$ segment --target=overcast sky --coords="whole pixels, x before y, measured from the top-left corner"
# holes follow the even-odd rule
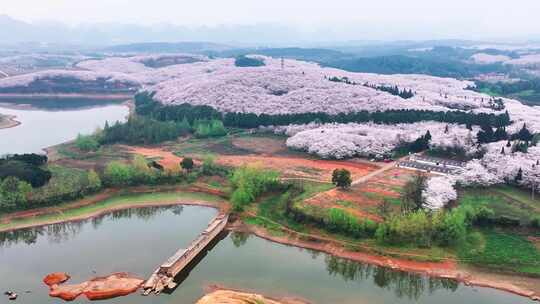
[[[540,0],[341,0],[145,0],[0,0],[0,14],[6,14],[15,18],[33,22],[47,20],[75,24],[100,22],[129,23],[152,25],[163,23],[194,26],[207,26],[269,23],[292,26],[302,31],[322,31],[329,34],[334,33],[340,38],[359,39],[412,39],[453,38],[481,39],[495,38],[540,39]]]

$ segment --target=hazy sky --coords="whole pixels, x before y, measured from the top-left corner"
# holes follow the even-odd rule
[[[394,39],[401,35],[404,39],[415,38],[518,38],[540,38],[540,0],[342,0],[153,0],[0,0],[0,14],[5,14],[27,21],[52,20],[72,24],[103,22],[150,24],[170,23],[179,25],[206,26],[269,23],[292,26],[304,31],[323,31],[351,38]]]

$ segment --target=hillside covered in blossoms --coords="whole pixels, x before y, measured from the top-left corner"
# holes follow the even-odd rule
[[[81,84],[104,85],[105,89],[116,88],[152,92],[154,100],[166,107],[185,104],[193,106],[209,106],[224,116],[227,124],[227,114],[250,115],[257,117],[281,117],[295,115],[326,115],[334,118],[332,122],[316,119],[306,124],[294,124],[275,126],[267,123],[260,127],[289,136],[286,146],[326,158],[343,159],[357,156],[368,157],[387,154],[420,138],[430,131],[430,147],[445,150],[459,150],[468,158],[476,158],[466,168],[460,178],[463,183],[496,184],[515,177],[522,170],[520,183],[531,186],[538,177],[536,164],[540,158],[536,146],[525,151],[512,151],[512,143],[503,154],[501,149],[508,144],[512,136],[525,126],[531,134],[540,133],[540,107],[526,106],[512,99],[496,98],[472,90],[474,82],[422,75],[386,75],[347,72],[339,69],[322,67],[315,63],[253,55],[248,56],[264,63],[253,67],[238,66],[232,58],[212,59],[201,55],[178,54],[143,55],[84,60],[76,64],[74,70],[58,70],[44,71],[0,79],[0,92],[9,93],[18,91],[39,93],[44,84],[57,84],[77,82]],[[481,115],[507,115],[509,122],[490,122],[488,128],[504,130],[505,137],[490,140],[484,143],[477,141],[483,123],[479,120],[465,123],[468,119]],[[376,115],[385,115],[389,110],[400,116],[399,111],[428,112],[437,114],[443,118],[432,122],[427,118],[394,123],[390,120],[372,121]],[[353,117],[343,124],[339,118],[343,115],[357,115],[367,113],[374,116],[360,121]],[[445,112],[468,115],[466,120],[447,120]],[[449,183],[433,182],[428,184],[434,187]],[[471,171],[486,170],[481,174]]]

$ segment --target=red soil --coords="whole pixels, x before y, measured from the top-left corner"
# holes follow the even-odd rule
[[[171,152],[163,150],[158,148],[153,148],[137,147],[125,146],[129,151],[133,153],[142,155],[149,158],[158,158],[158,163],[167,169],[172,170],[178,170],[180,167],[180,162],[184,159],[175,155]]]
[[[350,161],[339,161],[317,160],[313,160],[294,157],[267,156],[253,155],[220,155],[217,160],[219,164],[236,167],[248,164],[258,163],[267,168],[280,171],[283,175],[300,177],[313,178],[326,182],[331,181],[331,176],[334,169],[339,168],[344,168],[350,171],[353,179],[356,179],[378,169],[376,165],[365,163]],[[304,168],[313,169],[314,172],[305,173]]]
[[[331,181],[331,176],[334,169],[339,168],[344,168],[350,171],[354,180],[366,175],[380,168],[374,164],[363,162],[345,161],[312,160],[295,157],[287,157],[267,155],[254,155],[219,155],[216,160],[218,164],[226,166],[237,167],[249,164],[259,164],[266,168],[276,170],[287,176],[302,177],[326,182]],[[132,153],[139,154],[149,158],[158,158],[157,162],[168,169],[178,169],[179,165],[183,158],[175,155],[172,152],[157,148],[124,146],[125,149]],[[306,173],[306,169],[312,171]]]
[[[334,189],[318,194],[313,197],[306,200],[306,204],[323,208],[339,208],[344,209],[360,218],[367,218],[379,222],[383,220],[376,212],[376,207],[386,198],[399,198],[400,194],[396,189],[405,185],[414,172],[407,170],[396,168],[392,168],[387,171],[382,172],[377,175],[370,178],[364,182],[354,185],[348,191]]]

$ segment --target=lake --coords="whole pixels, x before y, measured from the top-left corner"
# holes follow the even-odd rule
[[[438,279],[345,260],[322,253],[274,243],[249,235],[238,233],[230,233],[217,243],[187,276],[179,279],[183,282],[173,293],[144,297],[137,293],[126,297],[103,301],[107,303],[160,303],[191,304],[204,294],[204,287],[213,284],[222,285],[226,287],[253,291],[275,297],[286,296],[299,297],[318,304],[337,303],[343,304],[424,303],[451,304],[459,303],[492,304],[508,304],[535,303],[528,299],[492,289],[468,287],[451,280]],[[193,206],[175,206],[124,210],[84,221],[51,225],[39,228],[23,229],[14,232],[0,233],[0,291],[15,290],[20,296],[16,303],[60,303],[58,299],[48,298],[48,290],[41,280],[49,272],[66,272],[72,275],[71,283],[77,283],[99,275],[107,275],[114,272],[127,271],[145,278],[162,262],[180,248],[185,248],[218,212],[212,208]],[[0,296],[0,303],[8,300]]]
[[[22,123],[18,126],[6,129],[0,129],[0,155],[19,153],[43,153],[44,148],[75,139],[78,134],[90,134],[100,127],[104,127],[106,120],[110,123],[118,121],[124,121],[129,113],[129,108],[119,103],[90,102],[80,103],[64,103],[45,101],[41,105],[36,101],[31,109],[19,109],[7,108],[0,105],[0,113],[15,116],[17,121]]]

